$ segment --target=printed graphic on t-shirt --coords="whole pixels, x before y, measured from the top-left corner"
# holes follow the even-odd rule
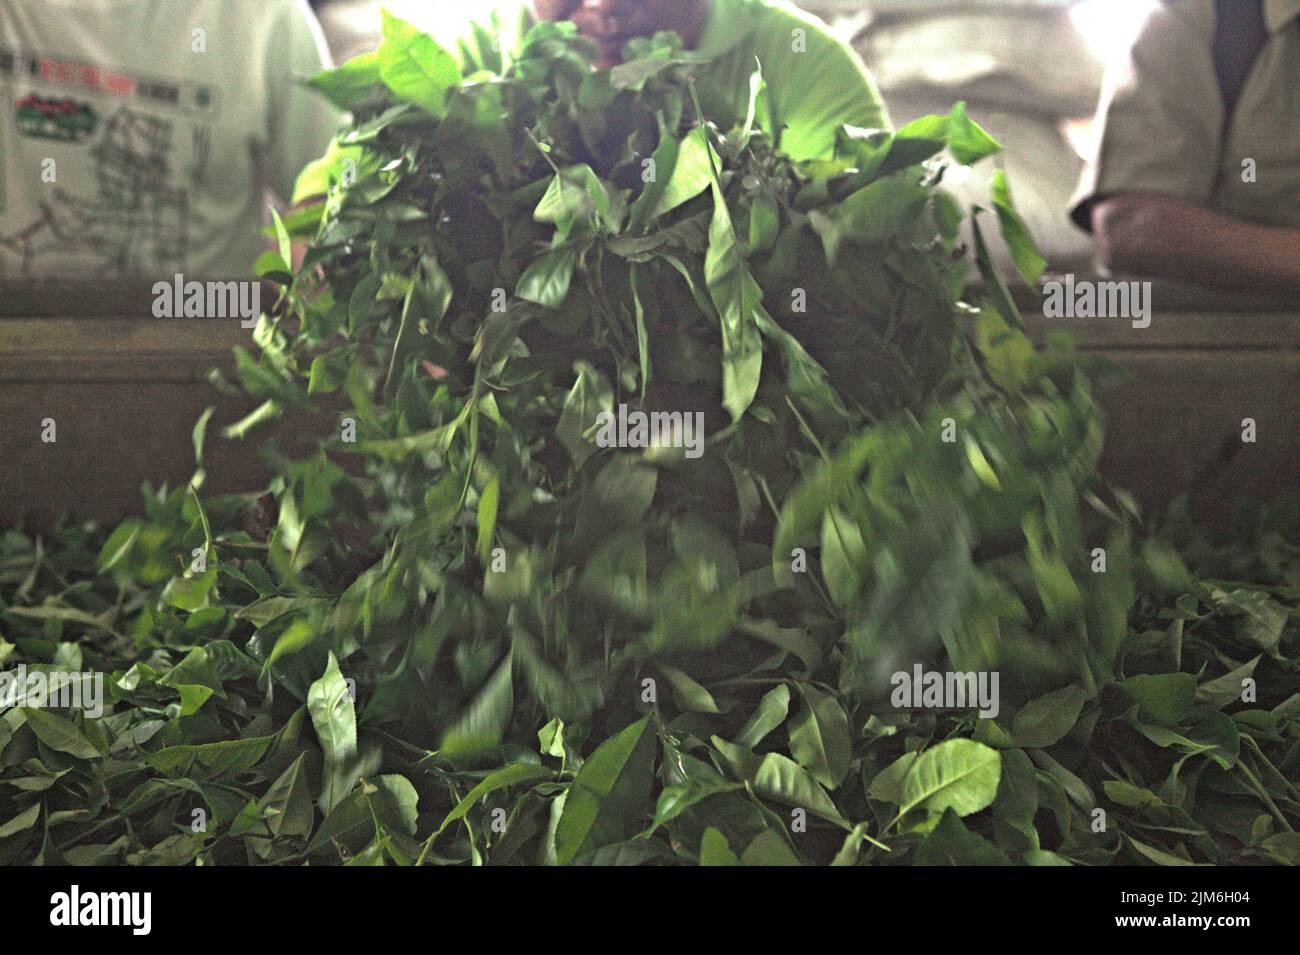
[[[29,137],[77,142],[89,137],[95,130],[98,118],[94,110],[87,104],[77,102],[69,98],[57,99],[46,99],[34,94],[28,94],[15,104],[19,134]]]
[[[0,275],[31,276],[44,255],[75,258],[77,270],[102,275],[180,272],[186,269],[190,242],[190,191],[204,180],[219,103],[218,91],[205,84],[146,77],[108,66],[0,50],[0,80],[12,81],[20,93],[11,102],[20,139],[10,160],[21,158],[39,167],[43,156],[74,161],[86,150],[94,173],[71,182],[59,175],[37,205],[39,211],[27,222],[6,221],[0,232]],[[77,151],[60,153],[58,147]]]
[[[123,99],[137,99],[143,104],[173,108],[188,116],[213,118],[219,109],[219,91],[204,83],[147,77],[109,66],[41,55],[36,55],[0,48],[0,80],[27,81],[33,84],[107,95]]]

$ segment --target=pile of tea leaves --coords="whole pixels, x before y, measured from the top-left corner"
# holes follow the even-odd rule
[[[204,493],[203,450],[210,414],[194,429],[199,468],[189,486],[148,492],[145,511],[103,538],[77,524],[40,538],[12,530],[0,537],[0,664],[27,680],[0,705],[0,864],[1084,864],[1293,863],[1300,861],[1300,714],[1295,509],[1262,510],[1231,546],[1213,545],[1175,512],[1158,536],[1096,472],[1103,431],[1089,372],[1062,339],[1037,348],[1026,335],[979,227],[995,224],[1028,282],[1044,268],[1000,176],[967,250],[961,210],[941,186],[945,169],[984,160],[1000,148],[960,107],[895,131],[841,129],[834,159],[796,164],[781,153],[758,72],[747,117],[703,123],[692,96],[695,65],[671,34],[638,42],[636,59],[602,72],[568,25],[540,24],[517,59],[466,76],[432,38],[389,16],[382,48],[313,81],[354,118],[299,186],[311,206],[276,225],[281,245],[259,268],[284,294],[237,359],[238,387],[263,403],[225,433],[253,438],[268,424],[317,448],[303,457],[269,443],[274,482],[243,497]],[[932,697],[925,674],[962,674],[998,681],[993,699]],[[48,692],[76,683],[83,707],[60,707]],[[639,439],[635,414],[654,412],[657,441]],[[312,240],[301,269],[290,266],[293,236]],[[630,424],[612,443],[610,417]]]

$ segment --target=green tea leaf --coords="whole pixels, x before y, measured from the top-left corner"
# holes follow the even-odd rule
[[[755,315],[761,303],[762,291],[750,273],[740,251],[731,217],[721,188],[714,183],[714,213],[709,232],[709,248],[704,267],[705,281],[721,323],[723,359],[723,405],[734,420],[738,420],[750,405],[757,390],[762,364],[762,348]]]
[[[918,849],[913,863],[918,866],[960,866],[967,865],[984,866],[1009,865],[1010,861],[1006,854],[982,837],[967,830],[954,810],[947,809],[939,823]]]
[[[996,751],[970,740],[952,739],[927,749],[915,760],[904,779],[899,817],[921,807],[934,814],[952,810],[960,817],[985,809],[995,799],[1001,772],[1001,759]]]
[[[516,763],[498,770],[488,775],[472,789],[467,794],[445,818],[434,835],[440,834],[452,823],[463,818],[486,796],[494,792],[513,786],[537,782],[555,777],[553,772],[545,767],[536,764]]]
[[[779,684],[763,696],[733,741],[738,745],[751,749],[755,747],[771,732],[781,725],[787,718],[791,696],[788,685]]]
[[[1002,235],[1011,253],[1012,259],[1022,277],[1031,287],[1035,286],[1048,264],[1038,249],[1023,220],[1016,209],[1005,172],[999,169],[994,175],[992,186],[992,198]]]
[[[22,712],[28,725],[40,741],[51,749],[68,754],[79,759],[97,759],[105,754],[94,744],[71,722],[42,709],[23,707]]]
[[[740,860],[731,849],[725,836],[716,828],[710,827],[705,830],[700,846],[699,861],[701,866],[740,866]]]
[[[331,651],[325,673],[311,685],[308,695],[308,710],[325,758],[322,789],[319,798],[320,810],[327,816],[351,791],[358,777],[358,751],[355,710],[349,687],[341,673],[337,661]]]
[[[650,717],[646,716],[617,733],[600,745],[579,771],[573,782],[555,833],[556,859],[558,864],[567,865],[580,855],[620,841],[637,830],[650,804],[652,777],[657,742]]]
[[[593,433],[589,438],[588,432],[596,427],[600,413],[613,414],[613,391],[607,380],[596,368],[585,362],[577,362],[574,367],[577,377],[565,400],[556,431],[556,435],[573,460],[576,467],[580,468],[598,449]]]
[[[838,787],[848,772],[852,751],[847,715],[835,695],[800,682],[797,687],[803,705],[790,721],[789,738],[790,752],[797,762],[809,771],[818,782],[832,790]]]
[[[1029,702],[1016,713],[1012,729],[1017,746],[1028,748],[1045,748],[1059,741],[1074,727],[1087,696],[1086,692],[1079,687],[1071,686],[1047,694]]]
[[[1169,674],[1146,674],[1130,677],[1121,683],[1120,687],[1127,697],[1138,704],[1140,717],[1144,720],[1165,727],[1175,727],[1190,714],[1194,704],[1196,685],[1196,678],[1193,674],[1173,673]]]
[[[478,534],[477,549],[480,561],[487,563],[492,547],[497,518],[500,492],[500,482],[495,476],[488,484],[480,498],[477,515]]]
[[[515,291],[516,297],[550,308],[559,308],[568,297],[576,263],[576,256],[572,247],[562,247],[546,253],[539,257],[528,267],[520,278]]]
[[[460,72],[454,58],[431,37],[384,10],[382,14],[383,42],[378,52],[380,79],[395,95],[422,108],[438,117],[446,116],[447,93],[460,82]],[[367,63],[359,70],[366,78],[372,69]]]

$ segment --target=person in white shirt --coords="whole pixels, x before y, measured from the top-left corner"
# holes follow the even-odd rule
[[[324,38],[306,0],[5,0],[0,6],[0,283],[10,281],[194,277],[247,278],[268,242],[262,234],[267,191],[287,203],[300,168],[324,153],[339,118],[331,106],[302,82],[331,64]]]

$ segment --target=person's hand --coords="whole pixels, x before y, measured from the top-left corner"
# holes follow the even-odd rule
[[[627,42],[636,37],[650,36],[659,31],[676,31],[690,47],[697,39],[709,7],[709,0],[534,0],[534,10],[541,20],[571,19],[578,28],[579,33],[596,44],[600,52],[599,67],[607,68],[620,62],[622,51]]]
[[[534,11],[539,20],[552,21],[569,19],[574,11],[578,8],[581,0],[534,0]]]
[[[1300,229],[1249,223],[1174,196],[1149,193],[1121,193],[1101,199],[1091,212],[1101,262],[1109,271],[1186,281],[1241,291],[1300,291]]]

